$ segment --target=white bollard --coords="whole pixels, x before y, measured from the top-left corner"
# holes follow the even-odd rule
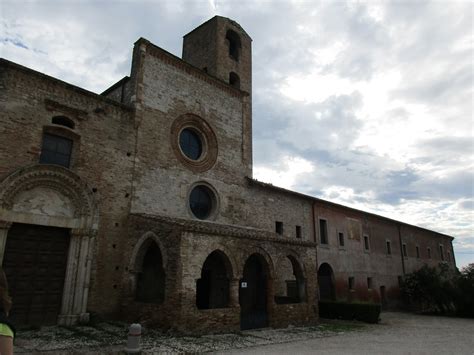
[[[140,341],[141,339],[141,330],[142,328],[140,324],[136,323],[130,325],[128,334],[127,343],[125,350],[126,354],[133,354],[140,353],[141,351]]]

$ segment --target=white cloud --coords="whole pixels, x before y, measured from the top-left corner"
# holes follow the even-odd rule
[[[129,73],[132,43],[141,36],[179,56],[181,52],[181,36],[218,12],[239,22],[253,39],[254,172],[256,178],[276,184],[456,236],[456,249],[465,253],[473,252],[473,189],[474,153],[472,31],[473,25],[472,4],[460,2],[447,4],[436,2],[289,2],[243,1],[239,2],[215,0],[193,2],[187,1],[20,1],[0,1],[1,21],[0,56],[93,91],[99,92]]]

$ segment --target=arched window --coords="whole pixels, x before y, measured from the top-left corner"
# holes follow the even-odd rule
[[[280,262],[278,269],[279,280],[275,284],[275,301],[277,304],[298,303],[306,301],[306,288],[303,273],[299,263],[293,256],[289,255]]]
[[[203,265],[201,273],[201,278],[197,280],[196,289],[196,305],[198,309],[202,309],[223,308],[228,307],[229,299],[229,280],[231,275],[230,264],[226,256],[222,252],[214,251],[207,258]]]
[[[239,58],[241,47],[241,43],[239,35],[234,31],[232,30],[228,30],[226,34],[226,39],[228,43],[229,55],[232,58],[238,62]]]
[[[234,72],[230,72],[229,77],[229,84],[235,88],[240,89],[240,80],[239,76],[235,73]]]
[[[52,123],[55,124],[64,126],[69,128],[74,129],[75,125],[74,121],[64,116],[56,116],[52,118]]]
[[[319,288],[320,300],[336,300],[335,289],[334,274],[332,269],[330,265],[324,262],[318,269],[318,282]]]
[[[160,250],[156,243],[151,242],[148,246],[143,258],[141,272],[138,273],[137,282],[136,293],[135,297],[137,301],[149,303],[161,303],[164,301],[165,287],[165,274],[162,263],[162,258]]]

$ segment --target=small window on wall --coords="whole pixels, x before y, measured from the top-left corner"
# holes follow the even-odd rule
[[[39,162],[42,164],[51,164],[63,166],[69,169],[72,150],[73,141],[69,139],[62,137],[50,134],[45,133],[43,136],[43,140],[41,153]]]
[[[398,283],[399,287],[402,287],[403,285],[403,276],[399,275],[398,278]]]
[[[447,255],[447,261],[451,261],[451,254],[448,250]]]
[[[55,124],[60,125],[73,129],[75,128],[75,124],[73,120],[69,119],[68,117],[62,116],[56,116],[52,118],[52,123]]]
[[[276,221],[275,224],[275,232],[280,235],[284,234],[283,233],[283,222],[279,221]]]
[[[390,241],[386,241],[386,253],[387,255],[391,255],[391,243]]]
[[[240,79],[238,75],[236,73],[232,72],[229,75],[229,84],[233,87],[239,89],[240,89]]]
[[[340,247],[344,247],[344,234],[341,232],[338,233],[339,245]]]
[[[368,251],[370,248],[369,242],[369,238],[368,236],[364,236],[364,247],[365,251]]]
[[[320,230],[320,243],[323,244],[327,245],[328,243],[328,234],[327,225],[327,221],[323,219],[321,219],[319,220]]]
[[[420,259],[418,258],[420,258],[420,253],[419,246],[416,246],[416,258]]]
[[[355,282],[355,281],[354,277],[349,277],[348,280],[348,284],[349,290],[354,290]]]
[[[296,237],[297,239],[301,239],[302,237],[301,226],[298,226],[297,224],[296,229]]]
[[[439,248],[440,259],[443,261],[445,260],[444,256],[444,252],[443,245],[441,245],[440,243]]]
[[[407,247],[405,243],[402,244],[402,248],[403,256],[406,257],[407,257]]]
[[[427,249],[427,255],[430,260],[431,258],[431,249],[429,246]]]
[[[373,288],[373,278],[371,277],[367,277],[367,286],[369,290]]]

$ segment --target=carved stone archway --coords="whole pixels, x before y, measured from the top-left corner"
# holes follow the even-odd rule
[[[60,314],[58,318],[58,324],[71,325],[80,321],[87,322],[89,318],[87,307],[92,257],[93,240],[97,232],[99,219],[98,214],[98,208],[91,189],[78,176],[68,169],[60,166],[50,165],[34,165],[19,169],[8,176],[0,183],[0,264],[3,260],[9,227],[14,223],[66,228],[70,230],[70,241]]]

